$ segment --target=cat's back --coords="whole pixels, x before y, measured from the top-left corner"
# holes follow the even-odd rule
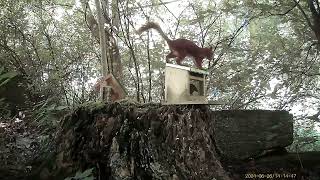
[[[180,38],[181,39],[172,40],[170,44],[171,44],[172,48],[184,49],[195,48],[199,48],[194,42],[186,39]]]

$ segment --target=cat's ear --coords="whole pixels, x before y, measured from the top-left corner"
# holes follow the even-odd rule
[[[212,45],[210,45],[209,48],[211,51],[213,49]]]

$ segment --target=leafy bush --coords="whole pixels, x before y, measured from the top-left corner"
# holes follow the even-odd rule
[[[11,81],[12,79],[18,75],[19,74],[13,71],[11,72],[5,72],[4,68],[2,67],[0,67],[0,93],[2,88],[3,89],[7,83]],[[5,97],[0,97],[0,118],[2,118],[9,117],[11,114],[10,107],[9,109],[9,104],[5,101]]]
[[[18,75],[19,74],[13,71],[9,72],[5,72],[4,67],[0,67],[0,88],[7,84],[10,80]]]
[[[66,106],[58,105],[53,98],[49,98],[47,99],[42,101],[37,104],[33,107],[33,122],[38,125],[36,126],[43,127],[46,129],[50,129],[56,127],[58,122],[61,117],[68,112],[69,108],[70,107]]]
[[[3,118],[9,117],[11,114],[11,110],[10,112],[9,105],[3,100],[5,100],[4,98],[0,98],[0,118],[1,118],[0,120]]]

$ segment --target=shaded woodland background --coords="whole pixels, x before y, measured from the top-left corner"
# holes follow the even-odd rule
[[[208,77],[208,99],[225,101],[225,105],[214,107],[216,109],[272,109],[287,110],[294,114],[295,140],[289,150],[307,151],[320,149],[319,135],[320,95],[320,60],[319,56],[320,26],[320,15],[319,0],[255,1],[250,0],[232,1],[223,0],[217,1],[185,1],[181,0],[165,1],[160,0],[146,1],[100,0],[106,22],[105,29],[107,36],[107,56],[112,65],[109,69],[118,77],[127,90],[129,97],[143,103],[160,102],[164,95],[163,88],[164,83],[163,74],[165,63],[164,58],[168,49],[165,43],[156,32],[151,31],[140,37],[135,34],[135,30],[148,20],[157,21],[172,39],[182,37],[195,41],[200,46],[214,45],[214,59],[206,62],[205,67],[213,71]],[[10,122],[23,120],[38,128],[41,140],[44,144],[50,140],[49,132],[55,129],[60,117],[81,104],[95,100],[93,86],[101,74],[98,28],[94,1],[82,0],[22,0],[16,1],[0,0],[0,118],[2,127]]]

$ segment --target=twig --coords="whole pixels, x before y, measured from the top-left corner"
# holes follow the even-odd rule
[[[296,145],[296,153],[300,163],[301,168],[304,169],[303,166],[300,156],[298,152],[298,145]]]
[[[307,23],[310,27],[310,28],[314,29],[312,24],[309,18],[305,12],[302,7],[299,3],[298,1],[294,0],[292,1],[295,2],[297,6],[303,15]]]

